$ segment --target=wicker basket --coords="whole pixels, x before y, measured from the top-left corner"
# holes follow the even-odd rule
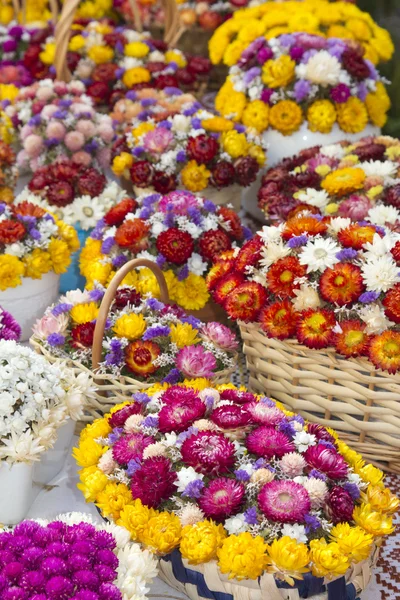
[[[265,573],[259,580],[246,580],[240,581],[221,574],[215,561],[200,565],[190,565],[186,559],[182,559],[179,550],[159,560],[159,577],[168,584],[177,590],[185,594],[192,600],[297,600],[301,598],[312,598],[316,600],[355,600],[360,592],[366,588],[370,581],[373,569],[378,559],[379,550],[375,547],[368,559],[355,565],[343,576],[332,582],[317,578],[309,574],[305,575],[304,580],[297,582],[295,588],[275,579],[273,575]]]
[[[268,339],[257,324],[239,323],[244,344],[243,349],[249,371],[249,389],[266,394],[282,402],[288,407],[308,419],[333,428],[370,462],[389,471],[400,473],[400,374],[393,375],[377,370],[366,358],[348,359],[339,356],[333,348],[318,350],[310,349],[293,340]]]
[[[85,415],[80,424],[81,428],[86,424],[100,418],[114,406],[130,398],[134,393],[152,387],[154,383],[145,383],[131,377],[97,373],[102,353],[102,344],[107,317],[116,292],[123,279],[132,270],[139,267],[146,267],[152,271],[157,279],[160,289],[162,302],[168,304],[169,300],[166,282],[161,270],[154,262],[146,259],[134,259],[123,266],[116,274],[112,280],[103,298],[96,323],[92,349],[92,369],[87,368],[79,361],[68,359],[68,366],[73,369],[76,375],[83,372],[95,377],[96,391],[93,398],[90,398],[85,409]],[[214,385],[229,383],[234,368],[229,368],[215,373],[212,379]],[[51,354],[39,341],[32,337],[30,342],[37,352],[43,354],[51,363],[59,359]]]

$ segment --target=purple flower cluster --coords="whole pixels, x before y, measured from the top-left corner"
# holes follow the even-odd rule
[[[44,527],[36,522],[26,521],[16,527],[12,533],[6,532],[0,534],[0,597],[5,600],[122,600],[122,594],[114,583],[117,577],[118,559],[114,552],[116,545],[114,537],[108,532],[96,530],[93,525],[86,523],[68,525],[62,522],[53,522]]]
[[[21,334],[21,327],[10,313],[4,310],[0,306],[0,340],[10,340],[19,341]]]

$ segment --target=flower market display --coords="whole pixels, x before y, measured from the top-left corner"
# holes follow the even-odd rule
[[[0,340],[8,340],[19,341],[21,334],[21,328],[17,321],[13,318],[11,314],[6,311],[0,306]]]
[[[231,203],[239,211],[241,188],[254,182],[260,169],[266,162],[266,146],[259,136],[247,132],[245,127],[202,109],[195,110],[197,103],[182,112],[155,123],[140,116],[130,123],[128,132],[116,142],[112,167],[115,174],[129,179],[138,194],[142,188],[150,189],[163,195],[180,187],[194,193],[202,192],[211,199],[215,199],[218,204]],[[226,195],[220,192],[226,188]],[[237,190],[236,199],[233,190]]]
[[[4,598],[26,598],[38,600],[45,598],[68,598],[79,600],[87,600],[96,598],[100,600],[145,600],[149,591],[149,585],[157,574],[157,562],[149,550],[142,550],[138,544],[130,541],[129,536],[121,527],[111,524],[96,524],[90,515],[79,513],[69,513],[58,516],[55,520],[25,520],[9,531],[0,532],[0,547],[3,555],[9,557],[2,574],[2,594]]]
[[[241,52],[234,66],[230,68],[229,77],[218,93],[216,99],[216,107],[224,116],[229,116],[260,133],[272,128],[286,136],[293,135],[305,121],[310,131],[330,134],[335,124],[346,134],[355,134],[364,130],[369,122],[379,128],[386,123],[386,113],[390,107],[390,101],[380,76],[372,62],[363,56],[364,50],[338,38],[325,38],[305,33],[282,34],[269,40],[259,36]]]
[[[195,311],[204,308],[209,299],[205,278],[212,263],[221,253],[241,245],[251,235],[248,229],[242,226],[238,215],[227,206],[218,207],[211,201],[194,195],[189,192],[176,190],[165,195],[155,194],[140,196],[136,203],[128,199],[124,200],[111,209],[98,223],[88,239],[80,255],[81,274],[86,277],[88,287],[93,287],[96,282],[104,286],[112,278],[116,270],[132,258],[146,258],[156,263],[163,270],[171,300],[186,310]],[[159,287],[155,278],[148,269],[144,268],[130,274],[128,282],[136,287],[143,294],[149,292],[154,296],[159,295]]]
[[[342,577],[359,563],[368,564],[382,537],[393,532],[392,515],[400,501],[383,485],[383,472],[367,463],[331,430],[308,422],[267,397],[258,396],[233,386],[204,387],[200,386],[157,386],[118,406],[83,431],[74,455],[81,469],[79,486],[87,502],[94,502],[104,517],[128,530],[132,539],[177,566],[183,558],[183,568],[200,570],[211,561],[219,567],[213,573],[220,575],[219,587],[227,580],[246,586],[246,581],[273,574],[277,587],[284,582],[297,588],[304,577],[322,578],[314,592],[322,591],[322,583]],[[181,559],[173,552],[179,549]]]
[[[166,305],[152,297],[141,297],[133,286],[124,285],[118,289],[108,317],[103,338],[101,362],[97,373],[117,376],[127,376],[146,383],[157,381],[176,383],[185,379],[206,377],[211,379],[224,371],[233,372],[238,342],[234,334],[225,326],[215,322],[205,324],[176,307]],[[104,290],[96,289],[90,292],[70,291],[56,304],[48,308],[42,318],[35,323],[32,339],[53,356],[74,361],[90,369],[92,365],[92,350],[94,331]]]
[[[14,188],[17,178],[18,171],[16,167],[16,155],[11,145],[0,139],[0,202],[5,203],[11,203],[14,197]]]
[[[322,215],[334,215],[355,220],[367,220],[379,225],[385,225],[397,229],[400,219],[400,187],[398,183],[400,148],[400,140],[387,136],[367,137],[353,144],[346,141],[321,147],[315,147],[299,152],[296,157],[287,158],[263,175],[261,188],[258,193],[259,205],[268,219],[274,222],[281,222],[291,215],[303,210]],[[380,103],[372,107],[380,114]]]
[[[18,153],[17,161],[20,168],[33,173],[40,167],[61,161],[72,160],[79,165],[105,168],[109,165],[111,144],[115,136],[112,120],[109,115],[97,113],[90,98],[86,95],[84,83],[75,80],[70,83],[56,82],[46,79],[20,91],[13,105],[7,108],[7,114],[12,117],[20,129],[19,134],[22,150]]]

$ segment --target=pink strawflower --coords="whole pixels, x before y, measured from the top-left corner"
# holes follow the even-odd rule
[[[96,158],[99,163],[99,164],[103,169],[107,168],[110,164],[111,158],[111,149],[108,147],[107,147],[99,149],[96,154]]]
[[[329,442],[334,445],[336,445],[336,442],[334,438],[328,431],[324,426],[314,423],[307,423],[307,433],[314,435],[319,440],[324,440]]]
[[[234,333],[227,327],[219,323],[215,322],[210,322],[203,326],[201,332],[202,336],[205,340],[213,342],[217,346],[225,350],[233,351],[237,349],[239,343]]]
[[[100,458],[97,466],[103,473],[107,474],[111,474],[115,469],[118,466],[116,462],[114,461],[113,456],[113,451],[110,449],[104,454]]]
[[[141,467],[132,475],[131,482],[131,490],[133,499],[139,498],[143,504],[152,508],[156,508],[164,501],[169,499],[176,489],[174,483],[176,479],[176,475],[172,470],[172,466],[169,460],[165,457],[160,456],[144,460]]]
[[[92,163],[92,158],[90,154],[84,151],[78,151],[80,152],[75,152],[72,156],[72,160],[76,163],[83,166],[88,166]]]
[[[61,81],[58,81],[54,82],[54,90],[57,95],[62,96],[68,93],[68,87],[66,83]],[[76,82],[72,82],[71,85],[72,87],[72,83],[75,84],[73,85],[78,84],[80,87],[84,89],[84,84],[80,82]]]
[[[245,493],[245,488],[243,484],[233,479],[229,479],[224,477],[220,477],[211,481],[204,490],[198,502],[200,508],[204,513],[206,517],[214,520],[220,522],[233,515],[237,514],[241,507]]]
[[[166,151],[169,146],[173,141],[174,137],[171,131],[164,127],[158,127],[152,131],[149,131],[144,137],[143,143],[145,150],[153,154],[161,154]]]
[[[88,120],[79,120],[76,125],[76,130],[83,134],[86,139],[90,138],[94,136],[96,132],[96,128],[92,121]]]
[[[53,90],[49,87],[39,87],[37,90],[36,95],[37,99],[46,101],[53,97]]]
[[[182,457],[183,461],[186,465],[191,466],[197,471],[206,474],[221,474],[226,473],[233,467],[235,459],[235,447],[233,443],[226,438],[223,434],[210,431],[203,431],[196,434],[192,435],[183,442],[181,449]]]
[[[194,421],[203,417],[206,411],[206,405],[202,402],[200,398],[195,395],[189,403],[185,397],[172,400],[165,404],[161,409],[159,413],[159,423],[158,428],[161,433],[176,432],[182,432],[192,425]]]
[[[23,143],[24,149],[29,157],[32,158],[39,156],[42,150],[43,146],[43,140],[40,136],[35,134],[31,134],[26,137]]]
[[[123,427],[125,423],[130,416],[139,414],[141,411],[141,404],[137,402],[132,402],[121,409],[115,412],[109,417],[108,421],[109,425],[113,428],[118,427]]]
[[[282,421],[285,416],[283,412],[276,407],[270,407],[265,403],[257,401],[253,401],[245,405],[245,407],[251,416],[253,421],[253,422],[264,425],[268,425],[275,426]]]
[[[59,107],[55,104],[50,104],[45,106],[44,106],[41,112],[41,116],[46,119],[50,119],[53,115],[55,113],[59,110]]]
[[[268,459],[274,458],[280,458],[286,454],[296,450],[295,446],[285,434],[276,430],[272,427],[263,425],[255,429],[248,435],[246,443],[249,452]]]
[[[355,221],[362,220],[367,216],[369,209],[373,206],[369,199],[365,196],[354,194],[346,199],[340,203],[338,215],[342,217],[347,217]]]
[[[216,360],[213,354],[200,346],[188,346],[181,349],[177,355],[176,360],[176,365],[186,378],[210,378],[217,366]]]
[[[55,333],[62,334],[66,331],[68,324],[68,316],[65,314],[61,314],[57,316],[50,314],[43,316],[41,319],[37,320],[32,329],[34,335],[38,338],[42,340],[47,340],[48,336]]]
[[[179,385],[174,385],[169,388],[162,393],[161,400],[163,404],[169,404],[174,403],[179,400],[187,403],[188,404],[193,402],[199,395],[194,389],[185,387],[178,384]]]
[[[112,129],[111,125],[107,124],[101,123],[98,128],[97,132],[105,143],[110,143],[113,139],[115,134],[113,129]]]
[[[179,215],[183,216],[187,214],[189,208],[199,208],[199,203],[197,199],[194,195],[186,191],[176,190],[167,194],[161,198],[158,205],[158,209],[162,212],[166,212],[171,209],[174,215]]]
[[[57,121],[51,121],[47,126],[46,130],[46,134],[49,139],[56,138],[54,139],[62,140],[64,139],[66,132],[66,130],[64,126],[61,122]]]
[[[67,147],[71,152],[76,152],[80,150],[83,146],[85,142],[85,139],[82,133],[78,131],[72,131],[67,133],[64,140]]]
[[[332,479],[341,479],[347,476],[348,472],[348,466],[343,457],[337,452],[328,448],[321,444],[319,444],[308,448],[304,455],[304,457],[308,465],[312,468],[322,472]]]
[[[301,523],[309,512],[311,508],[311,503],[307,492],[303,486],[292,481],[288,480],[274,480],[264,485],[258,496],[258,503],[260,509],[268,519],[275,522],[288,523]]]
[[[306,462],[301,454],[295,452],[284,455],[279,462],[279,466],[283,473],[287,476],[291,478],[297,477],[302,475],[304,470],[306,466]]]
[[[244,427],[250,423],[250,416],[245,407],[235,404],[230,405],[225,405],[218,408],[213,411],[210,416],[211,421],[212,421],[222,429],[226,429],[226,430]]]
[[[141,459],[145,448],[154,442],[153,438],[139,433],[131,433],[123,436],[118,439],[113,446],[113,457],[116,462],[121,465],[127,465],[130,460],[135,459]]]

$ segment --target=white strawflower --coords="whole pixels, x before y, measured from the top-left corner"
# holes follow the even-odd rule
[[[323,271],[327,268],[333,267],[340,260],[335,256],[341,249],[333,239],[325,239],[317,235],[304,246],[303,246],[299,256],[299,262],[307,267],[307,273],[318,271]]]
[[[184,506],[177,514],[180,520],[182,527],[189,525],[193,525],[204,520],[205,516],[202,510],[195,505],[190,503]]]
[[[201,419],[197,421],[196,420],[193,424],[193,428],[194,427],[200,431],[214,431],[218,430],[218,426],[211,421],[207,419]]]
[[[279,466],[283,473],[289,477],[293,478],[302,475],[303,471],[306,466],[306,462],[304,458],[299,454],[295,452],[291,452],[284,455],[279,462]]]
[[[307,284],[301,284],[300,289],[295,289],[294,292],[295,296],[292,300],[293,305],[296,311],[301,311],[309,309],[315,309],[321,307],[321,300],[317,291],[313,288]]]
[[[124,425],[124,429],[129,433],[135,432],[140,430],[140,426],[141,424],[144,419],[145,418],[141,415],[135,414],[137,415],[133,415],[129,416]]]
[[[363,255],[363,259],[368,262],[378,257],[383,256],[388,256],[393,248],[400,237],[399,234],[391,232],[387,232],[385,236],[383,237],[376,233],[373,238],[372,243],[366,242],[363,246],[364,251]]]
[[[400,211],[393,206],[388,206],[381,204],[383,205],[377,205],[368,210],[368,215],[367,220],[376,225],[383,226],[388,223],[393,224],[400,220]]]
[[[97,465],[100,470],[107,475],[111,474],[117,467],[118,466],[116,462],[115,461],[114,462],[112,449],[109,449],[108,451],[101,456]]]
[[[341,159],[344,155],[345,153],[345,149],[339,144],[329,144],[331,145],[327,145],[320,148],[320,154],[321,154],[328,157],[329,158]]]
[[[325,50],[321,50],[310,58],[306,65],[299,65],[296,70],[301,70],[301,76],[311,82],[324,87],[328,86],[334,86],[338,84],[341,76],[342,67],[338,59]]]
[[[270,242],[262,248],[262,258],[259,262],[261,266],[265,267],[269,267],[280,259],[286,257],[291,253],[291,249],[284,243],[282,239],[280,239],[274,242]]]
[[[207,269],[207,264],[203,261],[201,256],[197,253],[192,253],[192,254],[188,260],[187,263],[190,272],[191,272],[199,276],[203,275]]]
[[[228,531],[229,535],[234,535],[239,534],[248,530],[248,524],[246,523],[244,514],[238,514],[227,519],[224,523],[224,528]]]
[[[383,308],[376,304],[372,304],[361,308],[359,311],[359,316],[362,321],[367,324],[366,331],[367,334],[379,334],[385,331],[391,327],[395,325],[395,323],[389,320],[386,316],[384,312]]]
[[[281,239],[281,235],[284,228],[284,224],[280,224],[277,226],[264,226],[258,234],[264,242],[269,243],[273,242],[277,242]]]
[[[387,256],[381,256],[371,260],[362,266],[363,280],[368,290],[378,292],[386,292],[400,281],[399,272],[399,268],[391,257]]]
[[[395,177],[398,169],[398,165],[390,160],[382,161],[372,161],[372,160],[357,164],[357,167],[362,169],[367,177],[377,177],[390,178]]]
[[[328,193],[324,190],[316,190],[312,188],[307,188],[306,190],[302,190],[296,194],[296,198],[302,202],[316,207],[322,209],[326,207],[330,200]]]
[[[160,442],[155,442],[157,443],[152,444],[145,448],[143,452],[143,459],[146,460],[146,459],[155,457],[160,456],[166,456],[167,450],[165,446]]]
[[[181,493],[185,490],[188,485],[193,482],[198,480],[201,481],[204,479],[204,475],[197,473],[193,467],[182,467],[177,473],[177,479],[174,484],[177,488],[177,491]]]
[[[281,530],[281,536],[287,536],[295,540],[299,543],[307,543],[308,539],[305,530],[305,526],[296,524],[291,525],[286,523]]]
[[[326,483],[319,479],[310,477],[303,482],[304,487],[308,493],[310,498],[312,508],[316,509],[320,508],[324,505],[325,499],[328,493],[328,489]]]
[[[66,292],[63,296],[60,297],[59,302],[62,303],[72,304],[73,305],[90,302],[90,293],[86,290],[82,291],[78,289],[76,290]]]
[[[311,446],[315,446],[317,442],[316,435],[310,434],[305,431],[298,431],[293,439],[293,441],[297,448],[298,452],[304,453]]]
[[[351,218],[337,217],[332,219],[331,219],[328,225],[328,233],[335,236],[340,231],[349,227],[351,223]]]

